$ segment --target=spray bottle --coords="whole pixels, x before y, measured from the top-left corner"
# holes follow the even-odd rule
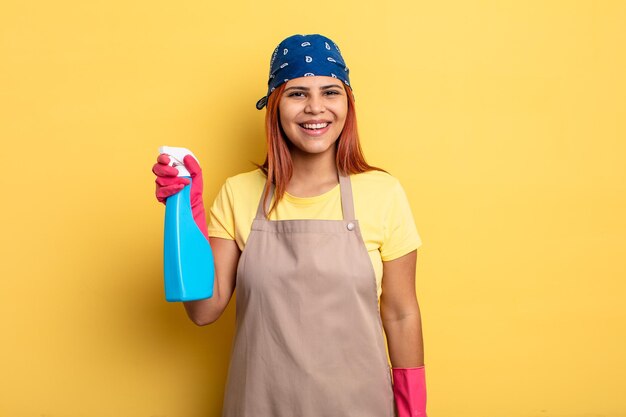
[[[190,183],[177,193],[168,197],[166,201],[164,235],[164,274],[165,294],[167,302],[199,300],[212,297],[214,282],[214,263],[212,251],[208,241],[194,220],[190,201],[191,177],[183,162],[184,156],[189,155],[195,158],[192,152],[185,148],[163,146],[159,148],[159,153],[169,154],[170,160],[169,165],[176,167],[179,172],[178,176],[189,179]]]

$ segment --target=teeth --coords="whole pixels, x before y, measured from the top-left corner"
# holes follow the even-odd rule
[[[307,129],[321,129],[326,127],[330,123],[322,123],[318,124],[304,124],[300,125]]]

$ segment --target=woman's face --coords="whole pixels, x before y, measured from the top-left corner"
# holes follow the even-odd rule
[[[280,122],[284,132],[293,146],[292,149],[309,154],[318,154],[334,150],[334,145],[344,127],[348,109],[348,101],[345,89],[342,81],[336,78],[324,76],[308,76],[294,79],[288,81],[279,102],[279,108]]]

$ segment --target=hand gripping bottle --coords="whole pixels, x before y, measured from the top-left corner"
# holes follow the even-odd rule
[[[190,195],[191,183],[182,190],[166,199],[164,235],[164,274],[165,294],[167,302],[199,300],[212,297],[214,282],[214,261],[212,251],[208,241],[194,220],[191,207]],[[161,146],[158,152],[168,154],[170,158],[170,165],[177,168],[180,176],[187,178],[192,181],[190,174],[184,166],[183,159],[188,154],[195,158],[192,152],[184,148]]]

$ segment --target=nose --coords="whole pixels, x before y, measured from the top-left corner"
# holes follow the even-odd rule
[[[316,94],[310,94],[305,108],[305,112],[315,114],[325,111],[325,107],[323,97]]]

